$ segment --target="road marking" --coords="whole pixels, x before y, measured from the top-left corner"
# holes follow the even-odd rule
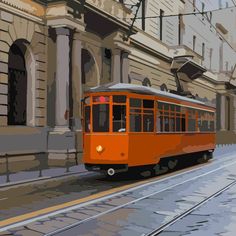
[[[123,186],[108,190],[83,198],[75,200],[54,206],[42,209],[29,213],[28,213],[0,221],[0,232],[6,231],[6,230],[28,224],[44,218],[50,217],[62,213],[77,209],[85,206],[91,204],[111,198],[120,194],[124,194],[150,185],[160,183],[164,181],[178,177],[204,168],[205,165],[198,168],[179,173],[179,174],[166,177],[166,179],[164,175],[160,180],[160,176],[154,177],[154,178]],[[193,178],[178,184],[161,190],[160,192],[192,180],[206,175],[215,172],[228,166],[232,165],[236,163],[236,160],[235,162],[228,164],[222,166],[209,172],[203,174],[199,176],[196,176]],[[150,196],[154,194],[152,193]],[[142,197],[144,198],[148,196]],[[218,162],[215,163],[218,164]],[[134,200],[135,201],[138,199]],[[128,203],[129,204],[132,202]],[[121,205],[124,206],[126,205]]]

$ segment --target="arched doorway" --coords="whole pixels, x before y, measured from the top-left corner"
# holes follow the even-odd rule
[[[26,115],[27,109],[27,73],[24,54],[25,54],[26,48],[23,43],[14,42],[11,47],[9,51],[8,72],[8,125],[26,125],[27,113]]]
[[[82,82],[84,89],[90,88],[91,87],[97,86],[98,80],[97,70],[96,63],[93,56],[91,54],[87,49],[82,49],[82,53],[81,58],[82,56],[81,64]]]

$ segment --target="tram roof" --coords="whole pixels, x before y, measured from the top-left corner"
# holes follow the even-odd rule
[[[170,93],[165,91],[163,91],[153,88],[145,86],[132,84],[119,83],[113,84],[115,83],[108,83],[110,84],[106,84],[99,86],[94,87],[89,89],[88,92],[103,92],[122,91],[128,91],[134,93],[144,94],[153,95],[158,95],[160,96],[172,98],[184,101],[192,102],[194,103],[203,105],[208,106],[203,102],[193,99]]]

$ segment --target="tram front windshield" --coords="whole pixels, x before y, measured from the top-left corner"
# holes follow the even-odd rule
[[[126,130],[126,96],[120,95],[115,95],[113,96],[93,96],[92,99],[92,105],[89,101],[90,104],[85,105],[85,113],[84,111],[85,119],[85,123],[84,121],[85,128],[85,132],[110,132],[108,131],[115,132],[125,132]],[[90,124],[92,120],[92,129],[91,131],[91,126]],[[90,109],[92,110],[92,114],[90,113]]]
[[[93,132],[109,132],[109,104],[93,104],[92,113],[93,111]]]

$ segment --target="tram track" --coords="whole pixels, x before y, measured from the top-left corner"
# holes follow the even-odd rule
[[[111,209],[107,211],[101,213],[88,218],[82,221],[78,221],[76,225],[72,225],[66,226],[69,228],[64,229],[60,229],[59,233],[60,232],[77,226],[88,221],[109,213],[121,208],[142,200],[149,197],[153,195],[175,187],[176,186],[189,182],[193,180],[209,174],[220,170],[228,166],[234,165],[236,162],[229,163],[234,155],[228,154],[227,158],[225,157],[222,159],[218,159],[211,163],[194,166],[198,168],[183,171],[182,170],[168,174],[168,176],[162,175],[161,179],[159,178],[160,176],[148,179],[140,182],[138,180],[135,184],[130,184],[130,186],[125,186],[128,188],[122,188],[119,190],[114,189],[114,192],[109,194],[101,192],[100,196],[103,196],[97,198],[95,195],[93,199],[85,200],[81,199],[80,203],[74,205],[74,203],[69,206],[65,207],[61,206],[57,208],[57,210],[49,212],[45,209],[45,213],[42,215],[38,215],[38,217],[36,213],[34,217],[23,220],[12,221],[12,224],[1,225],[0,232],[16,227],[28,224],[35,221],[43,219],[47,217],[53,217],[61,213],[67,212],[74,209],[79,209],[82,207],[90,206],[92,204],[96,204],[107,199],[118,196],[122,194],[125,194],[129,192],[137,190],[141,188],[150,186],[153,184],[157,184],[167,180],[168,181],[172,179],[190,174],[192,174],[196,171],[205,171],[205,167],[209,167],[211,171],[210,172],[208,168],[208,172],[202,174],[186,180],[186,181],[167,187],[169,188],[164,188],[159,191],[143,197]],[[220,168],[215,168],[216,165],[223,162],[228,163],[219,167]],[[54,235],[59,232],[53,232],[47,235]]]
[[[222,193],[226,191],[230,188],[236,184],[236,180],[235,180],[223,188],[216,192],[199,203],[193,207],[181,214],[176,217],[172,220],[168,222],[167,223],[162,225],[153,231],[147,234],[143,234],[140,236],[155,236],[159,234],[170,226],[172,225],[183,218],[191,213],[195,210],[199,208],[203,205],[207,203],[209,201],[216,197]]]
[[[60,234],[65,232],[82,224],[99,217],[110,213],[138,202],[142,200],[146,199],[152,196],[165,191],[192,181],[223,169],[225,168],[236,164],[236,160],[235,162],[225,165],[222,166],[218,168],[203,174],[194,177],[180,183],[175,184],[168,187],[155,192],[136,199],[125,204],[123,204],[103,212],[95,215],[88,218],[75,223],[56,230],[49,233],[45,234],[45,236],[50,236]],[[205,199],[189,209],[176,217],[172,220],[162,225],[155,230],[149,233],[143,235],[149,236],[156,235],[185,216],[189,214],[193,211],[209,201],[213,198],[225,191],[231,187],[236,184],[236,179],[229,184],[223,188],[212,194]],[[84,207],[86,203],[81,205]],[[95,202],[99,202],[99,199],[96,201]],[[106,198],[108,197],[103,197]]]

